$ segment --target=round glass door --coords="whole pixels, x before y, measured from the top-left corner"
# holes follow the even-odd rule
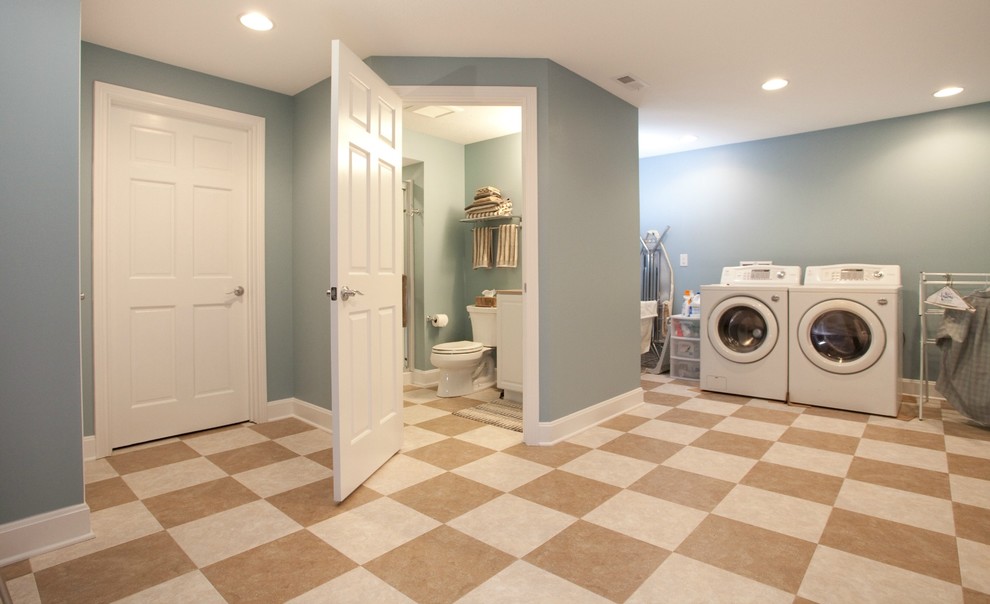
[[[762,301],[745,296],[737,296],[724,300],[716,305],[709,317],[707,328],[709,340],[719,354],[729,360],[740,363],[751,363],[759,360],[768,355],[776,344],[778,333],[777,321],[771,310]]]
[[[882,354],[885,344],[885,334],[882,324],[875,314],[866,307],[850,300],[828,300],[815,305],[803,316],[799,326],[798,343],[806,357],[817,366],[833,373],[850,374],[865,370],[874,364]]]

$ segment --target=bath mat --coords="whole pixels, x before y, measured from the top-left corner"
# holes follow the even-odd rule
[[[522,421],[522,403],[499,399],[489,402],[483,403],[473,407],[454,412],[453,415],[519,432],[523,432]]]

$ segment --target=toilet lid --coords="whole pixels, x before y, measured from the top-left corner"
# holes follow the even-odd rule
[[[433,347],[432,352],[440,354],[466,354],[481,351],[483,347],[482,343],[471,341],[456,341],[454,342],[438,344]]]

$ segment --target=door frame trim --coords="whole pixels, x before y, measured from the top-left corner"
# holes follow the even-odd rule
[[[443,105],[500,105],[521,107],[522,183],[524,204],[522,210],[522,274],[524,295],[523,300],[523,389],[524,393],[523,416],[523,439],[526,444],[540,444],[540,368],[538,218],[538,96],[536,87],[488,86],[424,86],[391,86],[405,102],[410,102]]]
[[[114,106],[127,107],[243,131],[247,134],[247,271],[245,287],[256,294],[246,298],[247,344],[247,388],[249,420],[260,423],[267,419],[267,373],[265,296],[265,118],[100,82],[94,82],[93,134],[93,305],[94,419],[95,454],[97,458],[111,455],[108,359],[108,271],[107,220],[108,165],[110,113]]]

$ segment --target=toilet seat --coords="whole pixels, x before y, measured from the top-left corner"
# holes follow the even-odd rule
[[[435,345],[432,349],[433,354],[448,355],[455,355],[470,354],[482,351],[484,347],[482,343],[471,341],[454,341],[456,342],[444,343]]]

